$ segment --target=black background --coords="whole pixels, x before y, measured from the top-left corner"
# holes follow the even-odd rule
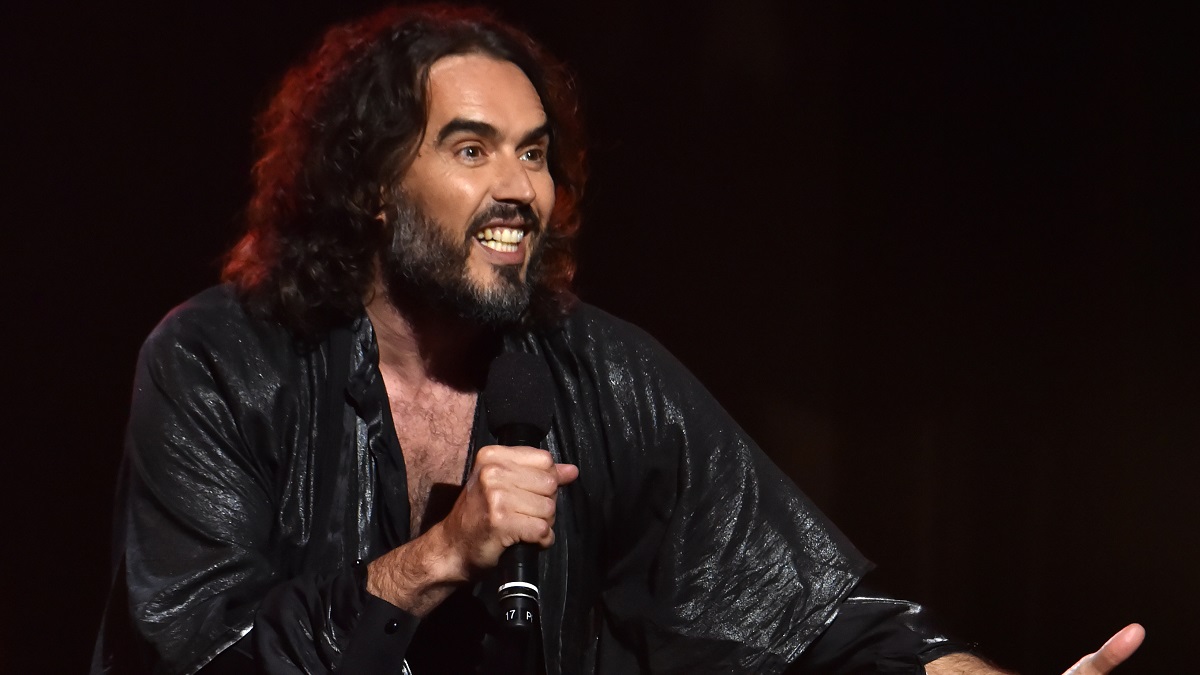
[[[1031,673],[1059,672],[1127,621],[1145,622],[1149,641],[1123,673],[1188,671],[1200,517],[1194,490],[1200,434],[1196,152],[1197,58],[1189,17],[1144,7],[1107,10],[1094,5],[980,3],[556,2],[506,2],[503,14],[531,31],[574,67],[582,83],[593,145],[579,288],[583,298],[647,328],[692,368],[763,446],[880,567],[877,585],[936,606],[949,624],[1001,663]],[[141,340],[170,307],[215,281],[219,254],[233,241],[248,188],[252,118],[286,67],[312,45],[324,25],[368,11],[375,3],[311,1],[4,9],[6,330],[9,341],[5,505],[3,672],[79,672],[85,669],[107,582],[109,513],[134,360]]]

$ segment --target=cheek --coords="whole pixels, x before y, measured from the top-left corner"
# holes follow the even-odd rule
[[[543,222],[547,221],[553,211],[556,201],[556,196],[555,185],[552,178],[547,175],[544,179],[535,184],[535,188],[537,196],[537,208],[540,212]]]
[[[436,167],[435,171],[429,172],[413,179],[407,187],[410,195],[415,198],[425,212],[439,222],[447,226],[459,225],[467,220],[472,210],[469,205],[473,203],[478,193],[477,186],[465,177],[443,167]]]

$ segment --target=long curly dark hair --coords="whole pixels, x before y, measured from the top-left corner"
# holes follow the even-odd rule
[[[386,9],[372,16],[330,29],[310,59],[286,73],[281,87],[259,119],[260,156],[253,169],[254,191],[246,211],[246,233],[227,255],[222,278],[234,284],[252,313],[282,322],[302,338],[310,338],[359,313],[373,280],[375,256],[388,241],[386,227],[376,218],[412,159],[426,124],[429,67],[438,59],[452,54],[481,53],[514,63],[525,73],[541,98],[551,130],[549,169],[555,183],[556,203],[545,228],[541,266],[532,273],[531,315],[542,318],[560,315],[575,301],[570,289],[575,270],[573,242],[580,220],[578,208],[585,182],[584,144],[577,96],[569,73],[529,37],[480,9],[425,6]]]

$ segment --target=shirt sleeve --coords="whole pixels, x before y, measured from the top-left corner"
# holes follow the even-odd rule
[[[370,595],[346,653],[337,667],[337,672],[352,673],[396,673],[419,622],[416,618],[380,599]],[[258,630],[251,633],[220,653],[199,672],[205,675],[259,675],[263,670],[263,642],[279,646],[282,641],[276,638],[262,636],[270,631]],[[269,669],[280,670],[280,664],[275,661]],[[284,672],[300,672],[295,670],[289,671],[284,666]]]
[[[269,414],[256,411],[291,405],[296,394],[283,384],[264,381],[257,364],[231,366],[202,334],[222,327],[196,328],[194,319],[171,317],[148,340],[139,358],[126,445],[128,483],[118,544],[123,555],[131,630],[155,673],[237,672],[239,657],[248,657],[265,673],[331,672],[346,663],[355,664],[354,673],[398,672],[417,619],[366,592],[363,565],[290,576],[297,563],[276,545],[279,522],[278,450],[264,445],[287,445]],[[254,354],[243,349],[237,358],[255,359]]]
[[[926,608],[917,603],[893,598],[874,592],[860,584],[842,604],[830,625],[787,672],[791,674],[814,673],[837,675],[854,675],[874,673],[890,673],[910,675],[923,675],[925,664],[949,654],[970,651],[970,646],[942,632]]]
[[[587,368],[595,369],[595,387],[606,393],[600,409],[614,410],[597,423],[611,453],[605,467],[590,467],[611,474],[613,502],[608,521],[602,599],[611,634],[637,655],[641,670],[658,673],[780,672],[822,632],[843,600],[870,565],[784,474],[761,451],[689,372],[662,348],[635,329],[617,323],[614,332],[592,342],[604,349]]]

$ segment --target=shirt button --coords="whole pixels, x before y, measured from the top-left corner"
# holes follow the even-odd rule
[[[400,623],[396,620],[390,620],[385,627],[385,632],[388,634],[393,634],[397,632],[400,628]]]

